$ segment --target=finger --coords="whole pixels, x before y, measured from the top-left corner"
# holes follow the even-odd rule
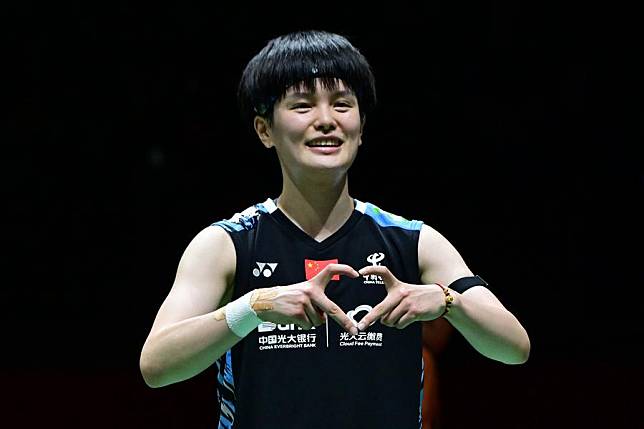
[[[322,310],[315,306],[314,307],[318,315],[323,319],[323,323],[326,323],[326,313]]]
[[[395,323],[394,327],[398,329],[403,329],[405,328],[415,321],[415,318],[408,313],[406,314],[405,314]]]
[[[407,311],[401,303],[396,306],[387,314],[386,314],[381,317],[381,322],[386,326],[394,327],[398,322],[400,318],[404,316]]]
[[[306,303],[304,307],[306,315],[313,325],[314,326],[319,326],[323,324],[324,320],[322,316],[320,315],[319,310],[315,308],[313,304],[309,301],[310,302]]]
[[[364,276],[365,275],[375,274],[381,277],[385,283],[386,288],[394,284],[398,281],[397,279],[390,271],[386,266],[366,266],[359,270],[359,274]]]
[[[306,314],[306,310],[303,315],[298,316],[294,323],[298,326],[304,330],[309,330],[312,328],[313,324],[309,318],[307,312]]]
[[[340,326],[353,335],[357,335],[358,331],[354,323],[342,310],[339,306],[334,303],[323,294],[320,294],[313,299],[314,304],[324,311],[329,316],[335,320]]]
[[[369,326],[384,315],[391,311],[398,303],[389,295],[381,302],[377,305],[368,313],[363,317],[358,325],[358,330],[363,331]]]
[[[380,323],[385,326],[390,326],[388,322],[386,321],[388,320],[387,317],[389,316],[390,312],[383,315],[378,319],[380,319]]]
[[[309,281],[313,284],[324,289],[331,280],[334,275],[345,275],[354,278],[359,276],[358,272],[350,266],[345,264],[329,264],[313,278]]]

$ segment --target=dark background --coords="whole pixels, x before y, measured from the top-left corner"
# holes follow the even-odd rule
[[[639,344],[643,336],[640,293],[644,278],[640,267],[643,172],[638,150],[642,140],[641,26],[637,12],[619,6],[501,1],[472,4],[440,1],[424,6],[332,4],[240,4],[236,9],[215,4],[135,5],[116,1],[99,6],[22,3],[2,17],[9,44],[4,63],[7,136],[4,140],[5,264],[1,296],[4,345],[1,371],[5,427],[95,427],[214,428],[217,416],[214,372],[209,370],[186,382],[154,390],[146,387],[138,370],[139,352],[161,302],[169,291],[179,258],[192,237],[205,226],[280,192],[279,163],[240,122],[234,97],[243,66],[270,38],[292,30],[321,29],[343,33],[369,58],[377,78],[379,107],[368,119],[363,146],[351,174],[351,194],[406,217],[424,220],[444,234],[530,332],[532,346],[530,361],[522,366],[507,366],[481,357],[456,334],[440,357],[442,427],[550,428],[571,427],[641,428],[644,421],[639,392],[644,372]]]

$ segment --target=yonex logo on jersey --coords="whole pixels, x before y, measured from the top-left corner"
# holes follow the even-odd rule
[[[253,269],[252,273],[254,277],[258,277],[261,275],[268,278],[274,273],[278,263],[272,263],[256,262],[257,267]]]

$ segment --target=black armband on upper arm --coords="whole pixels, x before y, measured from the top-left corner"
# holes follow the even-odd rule
[[[474,276],[463,277],[456,280],[449,285],[448,288],[453,290],[459,293],[463,293],[470,288],[479,285],[487,287],[488,283],[479,276],[476,275]]]

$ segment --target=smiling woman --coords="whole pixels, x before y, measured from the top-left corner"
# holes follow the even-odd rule
[[[311,31],[295,33],[273,39],[249,62],[242,75],[238,92],[238,99],[242,115],[248,124],[252,123],[255,116],[259,115],[271,122],[274,103],[285,95],[286,87],[294,92],[303,92],[305,96],[315,93],[316,86],[320,84],[327,90],[336,90],[340,80],[354,94],[360,107],[362,121],[372,111],[376,103],[375,79],[368,63],[364,56],[342,36],[329,33]]]
[[[361,145],[366,116],[376,104],[374,78],[365,57],[345,38],[337,34],[310,31],[288,34],[270,41],[248,64],[242,75],[238,94],[242,112],[265,147],[275,149],[282,171],[282,189],[278,198],[269,198],[231,217],[208,226],[193,239],[181,259],[174,284],[158,314],[141,354],[141,371],[148,385],[158,387],[191,378],[216,362],[218,369],[220,428],[368,428],[373,429],[416,428],[421,424],[423,367],[421,322],[442,319],[452,324],[482,355],[506,363],[525,363],[530,347],[528,336],[518,321],[471,271],[447,239],[420,220],[408,220],[350,196],[347,175]],[[450,285],[461,285],[468,276],[467,288],[452,289]]]
[[[303,85],[293,85],[274,106],[271,121],[261,116],[256,116],[254,120],[255,131],[264,145],[268,148],[275,147],[283,170],[291,181],[298,182],[310,174],[309,169],[324,169],[329,175],[327,179],[331,185],[338,182],[347,171],[355,159],[358,147],[361,143],[362,125],[357,97],[341,80],[325,81],[319,78],[314,80],[314,87],[309,91],[304,91]],[[313,155],[327,155],[322,157]]]

